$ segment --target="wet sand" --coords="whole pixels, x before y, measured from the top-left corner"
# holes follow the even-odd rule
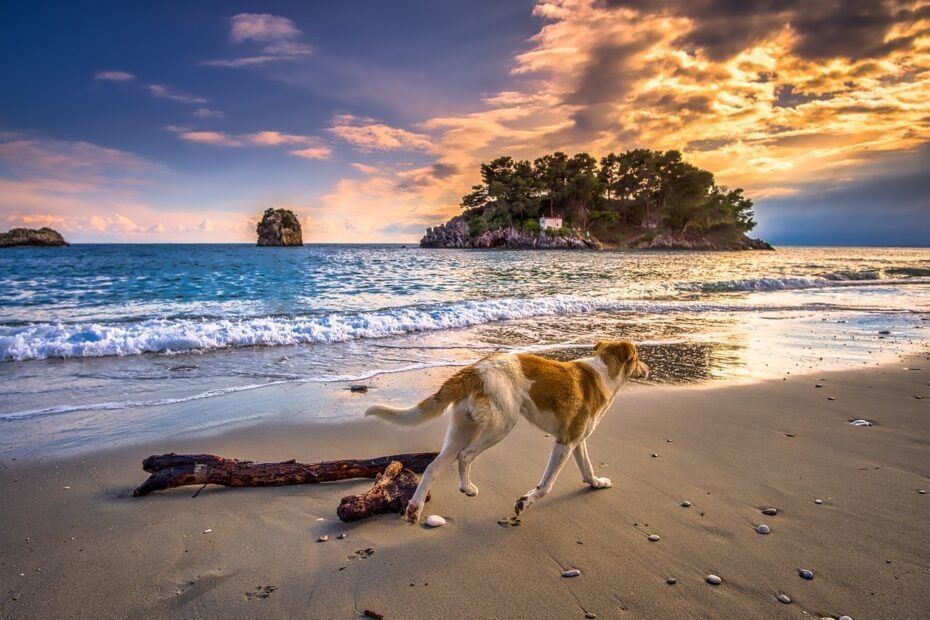
[[[473,477],[481,492],[475,499],[460,494],[453,469],[440,479],[424,514],[443,514],[449,524],[437,529],[408,526],[393,514],[354,524],[340,524],[334,512],[342,496],[363,491],[370,481],[260,489],[207,488],[194,499],[194,486],[132,499],[130,491],[146,477],[139,464],[149,453],[209,452],[237,458],[309,461],[439,449],[446,420],[410,430],[372,421],[336,425],[269,422],[212,436],[167,438],[157,442],[61,460],[7,459],[0,463],[0,618],[220,617],[227,618],[354,618],[367,609],[391,618],[532,617],[540,618],[697,617],[783,617],[922,618],[930,612],[930,493],[930,446],[930,362],[926,354],[886,366],[738,385],[628,388],[588,444],[599,475],[612,478],[613,489],[586,489],[573,465],[566,466],[552,493],[528,510],[519,527],[501,527],[496,521],[511,514],[514,500],[538,482],[552,440],[525,423],[475,462]],[[375,401],[411,402],[435,387],[453,368],[376,380],[368,394],[339,393],[359,407]],[[876,425],[862,429],[848,424],[852,418],[872,419]],[[560,573],[574,566],[582,575],[568,580]],[[723,578],[719,587],[704,582],[711,572]],[[800,567],[814,571],[813,581],[799,578]],[[762,516],[764,505],[779,508],[776,516]],[[763,522],[772,528],[767,536],[754,531]],[[794,600],[789,605],[775,599],[782,592]]]

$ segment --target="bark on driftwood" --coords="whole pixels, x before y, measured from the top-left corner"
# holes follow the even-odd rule
[[[134,496],[143,496],[155,491],[181,486],[213,484],[232,487],[272,486],[317,483],[356,478],[377,478],[394,460],[413,472],[422,472],[438,454],[434,452],[393,455],[364,460],[344,460],[307,464],[298,463],[294,460],[276,463],[260,463],[225,458],[213,455],[179,455],[174,453],[150,456],[143,461],[143,469],[152,475],[132,492]]]
[[[337,510],[337,515],[343,522],[350,522],[360,520],[377,514],[388,513],[403,513],[409,500],[413,495],[419,483],[419,478],[416,473],[405,467],[403,463],[395,460],[390,463],[383,474],[379,475],[372,489],[362,495],[347,496],[342,499]],[[429,501],[428,495],[425,501]]]

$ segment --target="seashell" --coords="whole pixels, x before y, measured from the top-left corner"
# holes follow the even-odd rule
[[[858,419],[850,421],[851,425],[859,427],[870,427],[873,425],[870,421],[863,419]]]
[[[722,579],[718,576],[713,574],[708,574],[705,578],[706,582],[712,585],[719,585],[722,583]]]
[[[322,535],[317,538],[317,542],[321,543],[329,540],[329,536],[327,535]]]
[[[563,571],[561,575],[564,578],[571,578],[579,576],[581,572],[578,568],[573,568]]]
[[[799,572],[799,576],[807,580],[811,580],[815,577],[813,571],[806,569],[800,569]]]
[[[208,534],[212,532],[213,530],[209,528],[204,530],[203,529],[203,534]]]
[[[818,505],[820,505],[824,502],[819,498],[814,500],[814,503]]]
[[[596,614],[592,612],[586,611],[585,614],[585,618],[589,620],[592,620],[597,618]]]
[[[682,501],[680,505],[683,507],[687,508],[692,506],[692,504],[690,501],[684,500],[686,501]]]
[[[648,540],[652,542],[656,542],[660,540],[660,536],[656,534],[651,534],[648,536]]]
[[[819,388],[823,387],[823,385],[819,383],[817,384],[815,384],[816,389],[817,388]]]
[[[769,534],[771,530],[770,529],[768,525],[764,524],[760,524],[756,529],[757,533],[762,534]]]
[[[668,579],[667,577],[666,583],[669,585],[674,585],[677,583],[677,579],[674,577],[669,577]]]
[[[787,595],[782,593],[783,594],[780,594],[776,597],[778,601],[784,604],[788,604],[792,603],[792,599]]]
[[[921,489],[916,492],[919,494],[926,494],[927,492],[926,490],[922,489]]]
[[[766,507],[761,510],[762,514],[769,516],[773,516],[777,514],[778,512],[777,508],[773,507]]]
[[[438,515],[431,515],[426,518],[425,524],[430,527],[438,527],[442,526],[446,524],[446,520],[442,517]]]
[[[853,619],[849,616],[847,615],[843,615],[839,617],[838,620],[851,620]]]
[[[835,401],[836,399],[835,397],[829,396],[828,395],[827,400],[831,401]]]
[[[660,455],[657,453],[653,453],[652,452],[651,457],[656,458]]]

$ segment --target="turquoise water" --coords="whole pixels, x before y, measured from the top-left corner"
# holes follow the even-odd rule
[[[259,248],[243,245],[76,245],[69,248],[23,248],[0,251],[0,422],[23,425],[51,415],[61,427],[101,410],[118,420],[136,419],[155,409],[195,400],[219,402],[229,394],[279,385],[361,380],[382,373],[468,363],[494,350],[530,350],[565,358],[582,355],[598,337],[629,338],[638,341],[658,383],[767,377],[806,367],[842,367],[890,359],[923,343],[930,298],[930,249],[781,248],[776,252],[708,253],[680,252],[547,252],[424,250],[399,246],[306,246],[302,248]]]

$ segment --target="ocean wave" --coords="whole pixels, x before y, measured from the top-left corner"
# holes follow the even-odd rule
[[[119,323],[115,322],[36,324],[0,327],[0,359],[10,361],[62,358],[121,356],[149,353],[169,354],[239,347],[333,343],[359,339],[386,337],[418,332],[464,328],[496,321],[608,311],[635,311],[653,313],[745,310],[731,305],[716,304],[608,300],[568,297],[547,297],[524,299],[510,298],[451,303],[431,306],[412,306],[357,313],[337,313],[313,316],[210,319],[171,318]],[[755,307],[764,310],[773,308]]]
[[[902,284],[929,284],[930,269],[920,268],[888,268],[886,269],[854,270],[844,270],[826,273],[820,276],[806,277],[783,276],[741,279],[698,283],[688,283],[677,285],[679,290],[709,293],[732,292],[755,292],[808,289],[833,287]]]

